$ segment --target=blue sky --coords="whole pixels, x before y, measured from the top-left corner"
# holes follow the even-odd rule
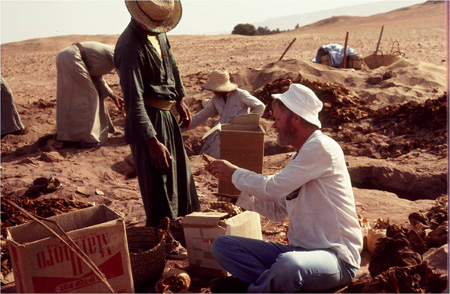
[[[1,43],[6,43],[36,38],[76,34],[90,35],[103,34],[120,34],[129,22],[130,17],[123,0],[50,0],[46,1],[38,0],[1,0],[0,4],[1,22],[1,28],[0,39]],[[302,14],[341,7],[356,5],[372,2],[379,2],[379,0],[258,0],[182,0],[183,16],[179,24],[170,34],[229,34],[237,23],[254,23],[277,17],[296,14]]]

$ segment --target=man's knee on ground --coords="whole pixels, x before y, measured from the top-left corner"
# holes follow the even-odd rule
[[[291,252],[287,252],[279,255],[276,261],[270,268],[270,269],[263,273],[254,284],[250,286],[254,290],[258,290],[264,289],[271,292],[286,292],[293,293],[297,292],[301,290],[303,286],[303,279],[300,268],[300,264]]]
[[[212,244],[211,248],[211,252],[216,259],[221,256],[224,251],[230,251],[228,250],[222,250],[225,249],[229,249],[231,245],[231,236],[229,236],[223,235],[216,238]]]
[[[291,281],[289,282],[300,283],[302,280],[302,274],[304,274],[304,269],[299,261],[299,259],[295,257],[295,252],[287,252],[279,255],[276,262],[278,267],[283,270],[283,274],[285,279],[289,279]]]
[[[309,291],[316,292],[339,288],[341,284],[339,280],[340,274],[338,270],[331,268],[327,268],[329,271],[323,269],[318,271],[318,268],[313,264],[314,260],[309,259],[309,261],[302,258],[295,252],[289,252],[280,254],[276,262],[279,269],[281,269],[279,277],[281,284],[290,285],[293,287],[292,292],[303,291]]]

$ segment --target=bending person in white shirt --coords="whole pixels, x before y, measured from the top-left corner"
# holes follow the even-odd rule
[[[218,278],[211,283],[211,292],[257,292],[261,293],[276,292],[319,292],[335,290],[348,284],[355,277],[360,265],[360,252],[362,248],[362,235],[358,221],[350,178],[346,165],[343,152],[338,143],[320,131],[321,125],[318,115],[322,108],[322,103],[310,89],[302,85],[292,84],[285,94],[274,94],[273,114],[275,121],[273,126],[278,134],[278,144],[283,146],[290,145],[298,150],[285,168],[276,174],[265,176],[240,168],[224,160],[215,160],[205,167],[214,176],[222,180],[231,182],[242,192],[236,204],[248,210],[253,210],[275,221],[280,221],[289,217],[288,245],[278,243],[232,236],[219,236],[212,245],[212,254],[222,266],[235,277]]]
[[[189,129],[195,128],[211,117],[219,115],[220,117],[216,124],[221,123],[222,124],[231,122],[232,119],[238,115],[252,113],[256,113],[262,116],[265,106],[262,102],[252,95],[247,91],[238,88],[238,85],[230,82],[229,73],[226,71],[213,71],[208,81],[201,88],[212,91],[215,94],[205,106],[204,108],[193,116],[191,125]],[[220,139],[219,132],[217,131],[208,136],[200,152],[211,156],[215,158],[220,158]]]

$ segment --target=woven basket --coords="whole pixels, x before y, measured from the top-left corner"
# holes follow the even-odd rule
[[[157,281],[161,276],[164,270],[166,261],[165,252],[165,230],[154,227],[129,227],[127,230],[127,237],[130,254],[130,260],[134,284],[137,285],[145,283],[152,283]]]
[[[391,55],[385,55],[376,53],[366,57],[363,59],[365,64],[370,68],[368,69],[374,69],[383,66],[387,66],[397,62],[401,60],[402,56],[398,55],[394,55],[390,54]]]

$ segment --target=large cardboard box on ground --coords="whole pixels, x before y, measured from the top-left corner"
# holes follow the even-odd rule
[[[242,168],[253,171],[257,173],[262,173],[264,150],[264,130],[259,124],[259,120],[260,118],[258,114],[249,114],[245,115],[241,115],[234,118],[230,124],[221,124],[220,139],[220,159],[224,159]],[[218,192],[222,194],[239,195],[240,191],[231,183],[220,181],[219,182]]]
[[[80,293],[90,293],[109,292],[107,288],[91,270],[60,240],[45,228],[36,222],[33,222],[7,228],[7,236],[15,280],[16,291],[20,293],[59,293],[63,292]],[[112,288],[118,293],[123,292],[130,293],[134,292],[124,221],[121,216],[103,205],[100,205],[48,218],[57,222],[67,234],[90,258],[104,274]],[[57,232],[59,231],[54,224],[43,221]]]
[[[208,276],[224,276],[228,274],[218,263],[211,254],[211,245],[216,238],[222,235],[238,236],[258,239],[262,240],[262,235],[260,221],[260,217],[257,212],[246,211],[233,217],[226,219],[227,213],[215,212],[195,212],[186,216],[182,221],[188,254],[189,264],[189,271],[198,274]]]

